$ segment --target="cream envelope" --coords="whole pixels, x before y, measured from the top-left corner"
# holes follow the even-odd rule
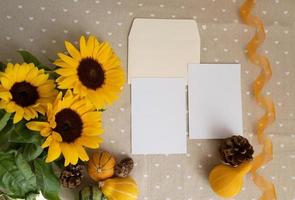
[[[188,63],[200,63],[200,38],[197,23],[193,20],[165,19],[135,19],[132,26],[129,36],[128,51],[128,81],[130,85],[132,78],[157,77],[171,77],[175,78],[176,77],[184,78],[187,83],[187,67]]]

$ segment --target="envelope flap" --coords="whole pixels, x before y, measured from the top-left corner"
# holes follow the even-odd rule
[[[131,83],[131,78],[147,77],[158,77],[175,78],[175,77],[187,79],[187,64],[192,63],[200,63],[200,38],[197,23],[193,20],[161,19],[135,19],[130,32],[128,46],[128,82]]]
[[[180,20],[174,19],[176,20],[166,19],[135,19],[132,26],[129,36],[130,39],[143,39],[147,38],[155,40],[199,40],[199,35],[197,23],[193,20]]]

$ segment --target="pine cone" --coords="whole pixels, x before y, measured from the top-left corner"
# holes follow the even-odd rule
[[[133,162],[132,158],[126,157],[128,158],[125,158],[118,163],[115,168],[115,175],[118,177],[127,177],[130,173],[132,170],[134,166],[134,162]]]
[[[71,165],[71,164],[66,167],[65,167],[61,173],[60,178],[59,178],[61,183],[64,187],[69,188],[71,189],[76,188],[82,183],[82,179],[83,177],[82,172],[83,166],[78,164],[76,165]]]
[[[245,161],[248,161],[253,159],[253,155],[254,151],[252,146],[247,139],[241,136],[233,136],[223,140],[219,150],[220,151],[221,159],[226,163],[234,167],[238,166],[239,165]]]

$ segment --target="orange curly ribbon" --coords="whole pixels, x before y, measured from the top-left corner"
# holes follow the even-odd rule
[[[251,171],[254,183],[256,184],[263,193],[259,200],[276,200],[276,194],[274,185],[269,181],[265,178],[257,173],[257,170],[262,166],[272,160],[273,154],[272,147],[272,143],[269,137],[265,135],[265,130],[271,123],[275,121],[275,108],[274,104],[272,100],[262,95],[262,91],[266,83],[270,80],[272,76],[272,72],[270,64],[268,58],[264,56],[257,53],[257,50],[262,43],[264,42],[265,38],[265,33],[263,23],[258,17],[250,15],[255,4],[255,0],[246,0],[240,9],[240,14],[242,19],[244,23],[248,25],[256,28],[256,34],[246,46],[247,54],[248,59],[254,64],[261,68],[261,72],[252,85],[255,97],[257,102],[265,111],[264,115],[258,120],[256,127],[257,136],[259,144],[263,145],[263,150],[255,157],[252,163],[253,165]]]

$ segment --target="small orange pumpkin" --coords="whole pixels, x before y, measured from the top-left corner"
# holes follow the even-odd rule
[[[114,175],[114,171],[115,163],[116,165],[115,159],[109,152],[105,151],[100,151],[98,152],[94,152],[91,156],[90,160],[88,162],[88,173],[91,178],[96,181],[99,181],[104,180],[113,176]]]

